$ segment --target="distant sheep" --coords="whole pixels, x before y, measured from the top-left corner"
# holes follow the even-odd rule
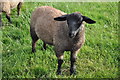
[[[87,17],[82,15],[81,13],[77,12],[71,14],[67,14],[61,11],[56,9],[49,6],[43,6],[36,9],[35,10],[32,15],[31,20],[30,27],[30,31],[32,39],[32,52],[35,52],[35,45],[37,40],[40,39],[44,42],[44,46],[43,46],[46,50],[46,44],[50,44],[54,46],[55,48],[56,55],[58,59],[58,65],[57,74],[61,74],[61,66],[63,62],[63,57],[64,51],[70,51],[71,53],[70,61],[71,59],[70,73],[71,75],[75,73],[75,64],[77,55],[80,49],[84,43],[85,41],[85,27],[83,23],[84,21],[90,24],[96,23],[95,22],[95,21]]]
[[[3,1],[0,2],[0,23],[2,24],[1,16],[2,12],[5,12],[6,13],[6,17],[11,24],[12,22],[10,18],[11,9],[15,8],[17,5],[17,10],[18,10],[17,14],[19,15],[20,14],[20,10],[23,0],[5,0],[5,2]]]

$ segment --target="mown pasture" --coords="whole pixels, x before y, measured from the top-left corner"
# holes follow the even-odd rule
[[[119,58],[118,49],[118,3],[116,2],[89,2],[82,3],[84,2],[74,3],[76,2],[71,3],[67,3],[61,2],[62,3],[46,2],[25,2],[22,8],[21,14],[18,18],[17,14],[16,9],[12,10],[11,16],[13,23],[11,24],[10,25],[5,17],[5,14],[2,14],[2,18],[4,25],[1,29],[0,34],[3,37],[0,37],[2,45],[1,50],[2,48],[2,78],[54,78],[114,78],[118,77],[118,60]],[[40,39],[37,43],[36,49],[37,51],[35,54],[31,52],[31,40],[29,28],[30,29],[29,23],[30,25],[30,19],[32,11],[36,8],[40,6],[45,6],[43,5],[52,6],[63,11],[67,13],[77,12],[78,11],[96,21],[98,23],[94,24],[90,25],[91,24],[86,24],[86,40],[84,45],[78,55],[77,62],[77,75],[75,76],[70,76],[69,74],[70,62],[70,53],[65,51],[64,56],[64,64],[62,65],[62,69],[63,75],[61,76],[56,75],[57,63],[57,59],[55,55],[54,48],[53,46],[47,45],[47,50],[45,51],[42,46],[43,43]]]

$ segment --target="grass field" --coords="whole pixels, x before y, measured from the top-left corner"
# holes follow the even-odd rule
[[[44,3],[38,2],[40,3],[24,3],[21,14],[18,18],[17,15],[16,9],[13,9],[11,15],[11,19],[12,17],[13,24],[9,24],[6,19],[4,13],[2,16],[3,23],[6,24],[1,29],[0,34],[1,44],[2,42],[1,50],[3,47],[2,54],[2,78],[46,78],[44,77],[51,78],[117,78],[118,76],[118,61],[119,57],[118,50],[118,20],[118,3],[114,3],[106,2],[102,3],[98,2],[90,3]],[[43,6],[44,5],[52,6],[63,11],[67,13],[77,12],[78,11],[96,21],[98,23],[92,25],[86,24],[86,41],[84,45],[78,55],[77,64],[77,75],[75,76],[70,76],[69,74],[70,60],[70,53],[65,51],[64,56],[64,64],[62,65],[62,69],[63,75],[61,76],[56,75],[57,63],[57,59],[55,55],[55,53],[53,49],[55,47],[47,45],[47,50],[42,50],[42,44],[43,44],[41,40],[38,41],[36,49],[37,51],[35,54],[31,53],[31,39],[29,30],[30,28],[29,23],[30,25],[30,17],[33,10],[39,6]]]

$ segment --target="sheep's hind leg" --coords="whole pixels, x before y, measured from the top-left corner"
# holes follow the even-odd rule
[[[20,2],[17,7],[17,11],[18,9],[17,13],[18,17],[20,15],[20,11],[22,4],[22,2]]]
[[[11,19],[9,14],[6,14],[6,18],[8,19],[9,23],[12,23]]]
[[[32,51],[33,53],[36,52],[36,48],[35,50],[37,40],[39,39],[34,30],[34,28],[33,30],[30,26],[30,32],[32,40]]]
[[[70,75],[74,74],[75,76],[76,72],[76,68],[75,64],[77,56],[77,54],[79,50],[75,51],[73,51],[72,50],[70,59],[71,63],[70,70]]]
[[[32,40],[32,52],[35,53],[36,51],[35,46],[36,48],[36,43],[38,39],[34,40],[36,39]]]
[[[46,44],[47,43],[43,42],[43,47],[45,51],[46,49]]]

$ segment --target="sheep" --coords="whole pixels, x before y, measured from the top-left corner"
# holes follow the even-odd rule
[[[5,1],[1,1],[0,4],[0,24],[2,24],[2,22],[1,18],[2,12],[5,12],[6,13],[6,17],[11,24],[12,22],[10,16],[11,9],[15,8],[17,5],[17,11],[18,9],[17,13],[19,17],[20,11],[20,9],[22,5],[23,1],[24,0],[7,0]]]
[[[30,25],[30,33],[32,40],[32,52],[34,53],[36,51],[35,48],[37,40],[40,39],[44,42],[43,46],[46,50],[46,44],[49,44],[54,46],[57,59],[58,59],[58,63],[57,74],[60,75],[61,75],[61,66],[63,62],[63,59],[64,51],[70,51],[71,53],[70,59],[71,63],[70,70],[70,75],[75,74],[76,72],[75,62],[76,62],[77,55],[80,49],[84,43],[85,41],[85,31],[84,20],[87,23],[92,24],[97,22],[87,17],[82,15],[80,12],[76,12],[69,14],[67,14],[59,10],[49,6],[42,6],[37,8],[33,11],[31,18]]]

